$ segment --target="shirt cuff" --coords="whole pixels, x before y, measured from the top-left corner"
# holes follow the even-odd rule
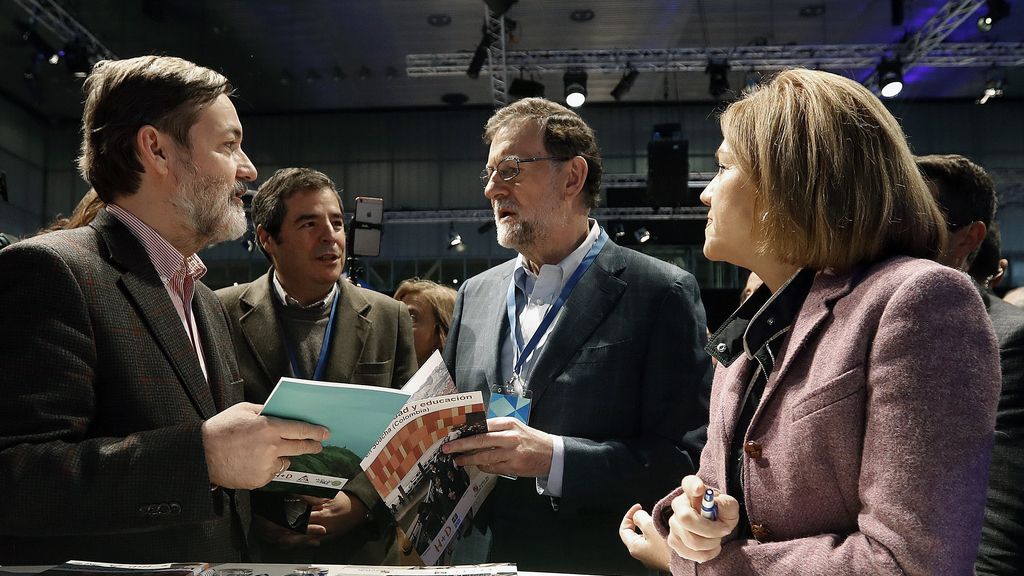
[[[553,441],[553,450],[549,474],[547,477],[537,477],[536,482],[537,490],[538,494],[546,496],[560,498],[562,495],[562,488],[564,468],[564,442],[562,437],[557,435],[552,435]]]

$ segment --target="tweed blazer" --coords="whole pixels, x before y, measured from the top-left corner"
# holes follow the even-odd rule
[[[819,273],[788,335],[744,439],[758,450],[744,450],[743,491],[755,540],[724,539],[721,555],[698,566],[673,554],[672,574],[875,574],[971,574],[978,545],[999,387],[999,362],[995,336],[976,288],[962,273],[930,261],[898,256],[850,274]],[[742,356],[730,366],[719,366],[714,380],[708,436],[698,474],[708,486],[725,487],[729,449],[755,362]],[[661,501],[654,513],[663,534],[667,532],[663,512],[678,490]]]
[[[45,234],[0,250],[0,334],[7,335],[0,349],[0,517],[0,564],[53,564],[72,558],[139,563],[197,560],[224,562],[245,559],[248,493],[210,488],[200,428],[203,421],[242,398],[242,385],[229,343],[229,327],[223,308],[209,289],[196,282],[193,307],[209,376],[207,382],[179,316],[145,250],[128,229],[103,210],[89,227]]]
[[[538,495],[534,478],[500,479],[480,514],[493,533],[490,560],[518,562],[520,569],[588,573],[643,573],[643,567],[629,556],[617,538],[617,527],[625,510],[636,501],[650,506],[676,482],[680,474],[693,473],[704,438],[710,382],[710,357],[703,351],[707,323],[695,278],[680,268],[608,242],[574,289],[535,362],[529,384],[534,399],[529,425],[564,438],[564,472],[561,497],[555,500]],[[500,356],[503,343],[510,335],[504,298],[516,263],[512,260],[468,280],[460,291],[444,356],[460,390],[482,390],[486,395],[501,380]]]
[[[1019,485],[1024,477],[1024,311],[984,291],[983,297],[998,340],[1002,374],[1002,387],[997,411],[995,441],[993,449],[984,522],[976,567],[978,575],[1003,575],[1024,572],[1024,492]]]

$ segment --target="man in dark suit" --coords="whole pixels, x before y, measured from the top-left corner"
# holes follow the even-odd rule
[[[228,320],[214,294],[198,280],[206,269],[194,252],[207,245],[240,235],[244,230],[240,182],[254,180],[257,172],[241,148],[242,130],[229,96],[231,87],[222,75],[175,57],[142,57],[98,63],[86,81],[81,171],[107,205],[87,227],[45,234],[5,249],[0,256],[0,332],[9,336],[0,350],[0,530],[0,564],[50,564],[72,558],[135,563],[195,560],[226,562],[247,559],[248,497],[244,490],[263,485],[289,464],[289,456],[319,451],[327,430],[303,423],[259,417],[258,406],[241,403],[242,386],[233,354],[225,345],[230,337]]]
[[[259,245],[273,265],[268,272],[257,280],[217,291],[235,327],[235,348],[245,385],[245,399],[262,404],[282,376],[400,388],[417,370],[411,319],[404,304],[386,296],[355,286],[341,277],[346,247],[342,205],[333,181],[323,173],[307,168],[280,169],[261,186],[252,203],[252,215]],[[318,503],[305,533],[290,532],[261,521],[258,527],[264,543],[264,561],[310,561],[333,563],[381,563],[384,553],[379,546],[368,548],[362,556],[353,556],[364,543],[366,529],[328,545],[368,519],[368,510],[381,501],[373,487],[362,475],[352,480],[334,499]],[[296,555],[280,551],[281,547],[301,549]],[[271,494],[259,498],[280,498]],[[314,551],[304,547],[318,545]]]
[[[460,291],[444,356],[460,389],[492,391],[502,385],[532,394],[532,411],[527,424],[513,418],[492,418],[486,434],[449,442],[444,450],[461,454],[455,462],[518,479],[500,479],[479,516],[491,533],[489,561],[515,561],[524,570],[597,573],[643,573],[643,566],[630,558],[616,536],[620,519],[632,503],[650,504],[696,469],[707,423],[710,363],[703,348],[707,326],[695,278],[677,267],[614,244],[588,213],[597,203],[602,167],[593,132],[576,113],[550,101],[531,97],[499,110],[487,123],[484,140],[491,146],[486,168],[481,176],[494,213],[499,244],[517,250],[520,256],[467,281]],[[545,328],[545,315],[553,319]]]
[[[996,192],[992,180],[980,166],[960,155],[931,155],[918,158],[918,163],[937,201],[946,213],[949,237],[941,262],[960,271],[973,271],[999,343],[1002,384],[997,413],[995,443],[993,447],[982,536],[975,567],[978,574],[1010,574],[1020,570],[1024,563],[1024,494],[1019,483],[1024,476],[1024,311],[1000,299],[990,292],[988,283],[1000,274],[997,234],[991,238],[996,254],[986,259],[989,266],[975,266],[980,246],[992,230],[997,204]]]

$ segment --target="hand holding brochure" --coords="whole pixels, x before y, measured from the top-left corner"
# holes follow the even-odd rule
[[[323,425],[332,431],[322,453],[292,458],[289,469],[277,475],[265,489],[332,498],[351,478],[363,471],[397,521],[399,545],[407,563],[431,565],[446,561],[466,519],[471,517],[494,485],[494,477],[473,468],[456,467],[452,456],[441,453],[440,446],[449,440],[487,431],[485,406],[480,392],[458,392],[439,353],[435,352],[400,391],[385,388],[282,378],[264,405],[262,414]]]
[[[279,474],[264,490],[278,491],[330,498],[349,480],[361,472],[360,462],[411,395],[410,392],[386,388],[286,378],[282,377],[264,405],[263,415],[308,422],[326,427],[331,430],[331,438],[325,442],[322,453],[292,457],[289,469]]]

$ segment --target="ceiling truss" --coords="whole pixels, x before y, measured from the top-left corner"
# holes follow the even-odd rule
[[[874,68],[883,56],[899,52],[900,44],[853,44],[849,45],[795,45],[654,49],[511,51],[505,54],[505,67],[526,72],[563,72],[571,68],[582,68],[589,72],[615,74],[623,73],[628,64],[642,72],[704,72],[709,60],[727,60],[733,70],[776,70],[794,67],[841,70]],[[916,59],[916,65],[938,67],[1024,67],[1024,42],[999,42],[995,43],[952,43],[940,44]],[[406,58],[406,74],[411,77],[464,75],[472,57],[471,53],[447,53],[443,54],[409,54]]]

